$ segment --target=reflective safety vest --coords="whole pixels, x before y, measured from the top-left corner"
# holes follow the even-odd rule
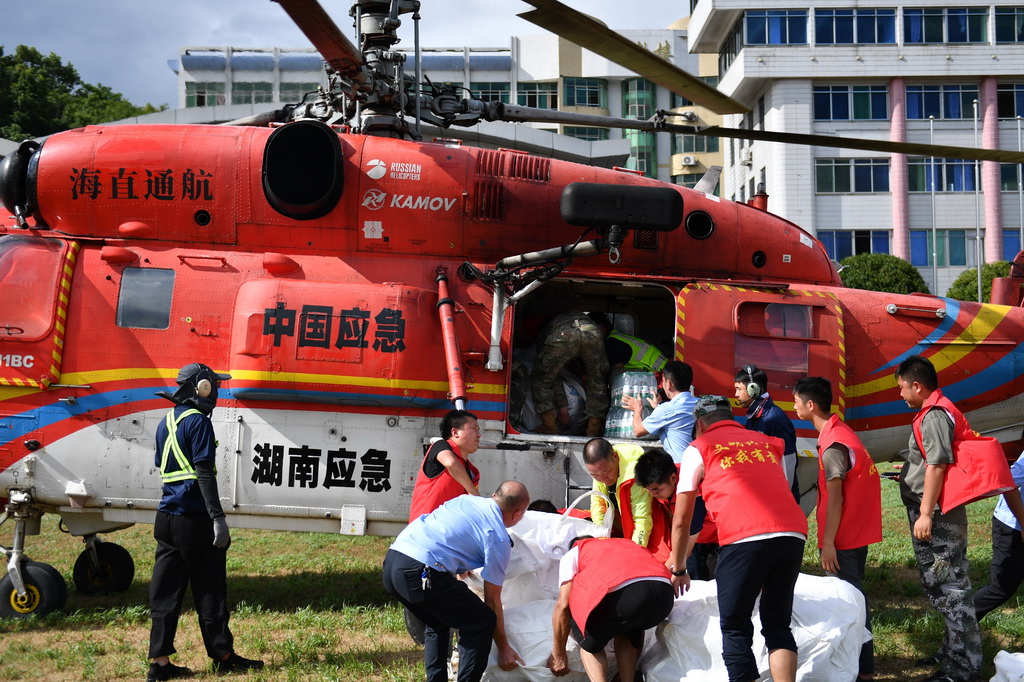
[[[624,364],[624,369],[628,371],[644,371],[648,372],[659,371],[665,366],[667,360],[658,349],[642,340],[616,331],[608,333],[608,338],[615,339],[629,345],[632,351],[631,359]]]
[[[819,434],[818,443],[819,459],[830,446],[839,445],[852,450],[855,455],[853,467],[847,472],[842,484],[842,505],[839,524],[834,540],[835,550],[852,550],[882,541],[882,521],[880,476],[868,452],[855,432],[834,413]],[[818,546],[822,548],[827,517],[828,491],[824,467],[819,467],[819,501],[817,506]]]
[[[187,417],[195,414],[202,415],[203,413],[196,409],[189,409],[183,412],[175,419],[173,409],[166,414],[165,423],[168,433],[163,447],[160,465],[161,476],[164,483],[171,483],[189,480],[197,480],[198,478],[192,463],[182,449],[177,437],[177,428],[179,423]],[[172,452],[174,456],[175,468],[169,470],[169,460]]]

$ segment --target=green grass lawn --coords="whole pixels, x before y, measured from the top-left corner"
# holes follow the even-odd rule
[[[235,530],[229,556],[229,599],[233,607],[231,623],[239,653],[267,660],[266,671],[232,678],[254,680],[423,680],[422,652],[405,634],[402,611],[389,600],[380,583],[380,563],[391,538]],[[145,678],[149,626],[147,596],[154,549],[151,526],[137,526],[106,537],[128,548],[136,561],[136,577],[126,593],[90,596],[80,595],[71,584],[72,567],[82,547],[81,541],[60,532],[56,517],[46,516],[41,535],[28,537],[27,550],[32,559],[53,564],[70,584],[66,611],[42,619],[0,621],[0,680],[124,680]],[[884,541],[870,549],[865,585],[873,608],[878,680],[904,680],[923,677],[931,671],[913,668],[915,659],[933,653],[942,635],[942,620],[922,596],[897,483],[883,480]],[[1024,650],[1024,622],[1017,598],[982,621],[986,680],[993,674],[992,660],[999,649]],[[975,587],[987,583],[990,554],[990,518],[994,500],[972,504],[969,558]],[[187,599],[178,634],[176,662],[205,672],[200,678],[212,679],[191,603]],[[815,541],[807,544],[804,571],[821,576]],[[0,543],[10,546],[13,529],[10,523],[0,528]],[[812,515],[811,536],[816,537]]]

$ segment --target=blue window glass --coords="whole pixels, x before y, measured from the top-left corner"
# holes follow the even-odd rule
[[[842,232],[836,232],[836,260],[840,261],[854,254],[853,247],[853,233],[844,231]]]
[[[995,20],[996,42],[1002,43],[1017,42],[1024,42],[1024,7],[996,7],[995,12]]]
[[[817,231],[817,237],[825,249],[830,259],[837,260],[835,257],[835,231]]]
[[[911,230],[910,237],[911,257],[910,261],[913,266],[925,266],[930,264],[929,234],[923,230]]]
[[[885,231],[872,231],[871,236],[871,245],[873,253],[889,253],[889,233]]]
[[[1004,230],[1003,235],[1003,260],[1012,261],[1016,255],[1020,250],[1020,236],[1018,231],[1014,230]]]

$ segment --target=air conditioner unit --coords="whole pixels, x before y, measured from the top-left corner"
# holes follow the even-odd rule
[[[744,148],[740,150],[739,159],[740,159],[739,164],[746,166],[752,166],[753,161],[752,158],[752,150],[749,148]]]
[[[683,166],[692,166],[697,165],[697,159],[692,155],[683,155],[680,160],[680,164]]]

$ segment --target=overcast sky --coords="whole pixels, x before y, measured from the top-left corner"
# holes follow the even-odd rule
[[[106,0],[73,3],[68,0],[4,0],[0,12],[0,44],[7,55],[19,44],[31,45],[45,54],[53,52],[72,64],[86,83],[106,85],[135,104],[176,105],[176,77],[166,63],[176,59],[181,46],[284,47],[311,47],[278,4],[269,0],[172,0],[166,1]],[[420,29],[422,46],[507,46],[510,35],[539,35],[546,31],[515,16],[533,7],[520,0],[422,0]],[[664,28],[688,13],[688,0],[562,0],[567,4],[600,19],[614,29]],[[351,36],[350,0],[320,0],[323,6],[346,35]],[[400,47],[412,47],[413,35],[411,15],[403,15]]]

